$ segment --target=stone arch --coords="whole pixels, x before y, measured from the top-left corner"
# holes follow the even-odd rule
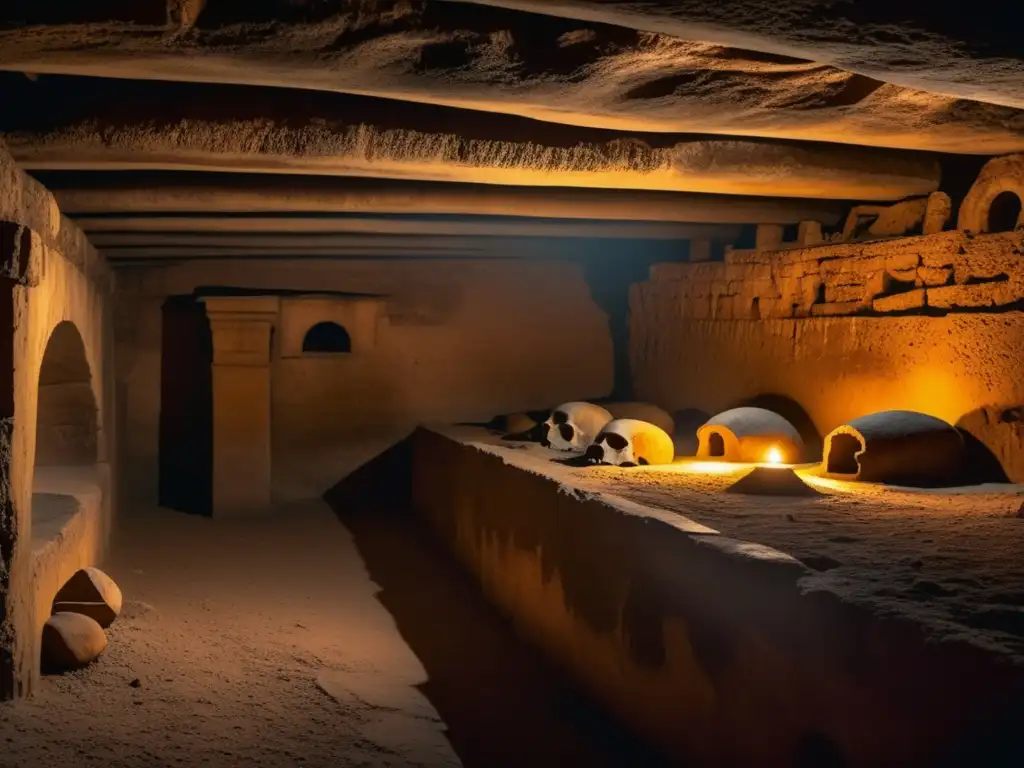
[[[990,205],[987,220],[987,232],[995,232],[1013,231],[1022,224],[1022,197],[1013,191],[1007,190],[998,194]]]
[[[970,234],[1012,230],[1024,225],[1024,212],[1021,205],[1024,200],[1024,155],[1012,155],[993,159],[986,164],[961,204],[958,219],[958,228]]]
[[[84,342],[76,325],[70,321],[62,321],[52,330],[43,355],[38,382],[35,466],[78,466],[95,464],[100,458],[99,433],[99,410],[93,386],[93,380]]]
[[[351,338],[347,330],[340,324],[330,321],[323,321],[312,326],[306,333],[303,339],[302,346],[303,353],[329,353],[342,354],[351,352]]]

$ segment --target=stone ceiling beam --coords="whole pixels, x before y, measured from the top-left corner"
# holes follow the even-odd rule
[[[363,184],[311,177],[276,180],[226,173],[214,183],[179,185],[163,183],[121,181],[117,184],[68,187],[46,180],[67,215],[238,213],[256,214],[319,213],[510,216],[514,217],[723,224],[795,223],[813,219],[832,226],[845,216],[849,205],[839,201],[752,197],[640,191],[515,187],[436,183],[406,184],[365,179]]]
[[[839,156],[840,152],[788,146],[775,147],[740,141],[694,142],[661,151],[634,146],[581,147],[557,153],[536,145],[470,145],[453,135],[382,134],[364,125],[355,131],[319,136],[257,124],[227,126],[190,125],[201,137],[178,130],[134,141],[125,133],[114,135],[120,146],[107,145],[104,132],[82,131],[44,137],[2,135],[16,161],[27,171],[122,171],[155,170],[362,177],[528,186],[550,186],[797,197],[893,201],[938,190],[938,164],[928,158]],[[276,140],[280,145],[305,148],[296,153],[266,151]],[[245,151],[245,143],[262,148],[258,151]],[[252,141],[260,134],[270,141]]]
[[[0,117],[0,135],[19,164],[27,170],[129,171],[142,169],[350,176],[514,185],[613,188],[886,201],[930,193],[938,188],[940,169],[935,157],[923,154],[821,143],[723,139],[657,134],[635,137],[615,132],[546,124],[514,117],[411,104],[396,110],[392,101],[281,89],[45,77],[40,83],[0,78],[7,100],[38,104],[31,110],[6,110]]]
[[[349,251],[365,248],[380,250],[422,249],[482,253],[494,252],[500,254],[541,253],[545,256],[587,252],[588,246],[595,247],[594,238],[560,238],[467,236],[449,237],[414,235],[304,235],[285,234],[240,235],[176,233],[99,233],[89,236],[90,242],[97,248],[114,255],[122,248],[176,248],[180,251],[193,248],[204,249],[226,248],[235,249],[263,249],[294,253],[326,253],[337,248]],[[646,243],[642,240],[631,240],[628,245],[615,245],[610,247],[632,248],[637,247],[667,249],[679,248],[682,242],[661,240],[654,243]]]
[[[247,217],[195,216],[191,217],[126,217],[76,218],[75,223],[89,235],[92,242],[99,242],[110,233],[228,233],[251,234],[261,233],[296,234],[376,234],[438,236],[541,237],[550,238],[649,239],[678,240],[694,238],[729,241],[736,239],[742,233],[739,225],[710,225],[663,222],[630,222],[534,220],[477,221],[473,220],[446,221],[406,219],[352,218]]]
[[[898,85],[949,96],[1024,108],[1024,54],[1020,46],[1019,26],[1007,23],[1005,0],[977,0],[968,7],[955,3],[930,3],[911,8],[892,2],[837,3],[830,0],[780,3],[769,0],[730,0],[721,3],[704,0],[565,0],[441,0],[447,2],[469,3],[548,15],[590,23],[607,24],[754,51],[818,61]]]
[[[248,260],[273,259],[350,259],[367,260],[384,259],[395,260],[425,258],[442,259],[528,259],[549,260],[567,258],[574,253],[552,248],[535,248],[514,252],[493,247],[444,247],[407,245],[403,246],[371,246],[291,247],[257,246],[184,247],[176,246],[147,246],[98,249],[112,265],[126,260],[177,261],[230,258]]]
[[[907,72],[959,67],[958,98],[903,87],[814,60],[813,47],[804,45],[805,59],[630,29],[610,24],[438,0],[323,3],[281,3],[210,4],[187,31],[176,25],[144,23],[134,16],[113,21],[89,11],[73,13],[21,11],[33,25],[19,26],[17,14],[0,14],[0,69],[41,74],[59,73],[135,79],[231,83],[341,92],[514,115],[555,123],[636,132],[693,132],[977,154],[998,154],[1024,150],[1023,93],[1019,68],[1008,55],[986,59],[917,60],[933,37],[879,45],[883,50],[902,51]],[[804,18],[780,11],[779,4],[761,0],[760,12],[727,23],[733,4],[699,1],[714,18],[695,30],[740,29],[761,23],[787,45],[785,30]],[[836,47],[861,31],[852,17],[830,31]],[[979,78],[972,65],[995,62],[991,78]],[[971,100],[998,90],[1002,106]],[[828,13],[824,3],[806,2],[812,13]],[[799,33],[820,42],[818,25]],[[1014,25],[1004,24],[996,48]],[[697,0],[684,4],[695,15]],[[756,0],[743,0],[748,13]]]

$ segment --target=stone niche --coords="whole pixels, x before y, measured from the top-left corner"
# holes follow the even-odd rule
[[[751,407],[739,407],[721,413],[710,419],[697,431],[698,447],[697,458],[733,462],[759,462],[769,460],[770,454],[781,463],[797,463],[803,459],[804,447],[798,431],[783,417],[766,409]]]
[[[376,297],[345,297],[312,294],[299,297],[283,298],[280,303],[280,314],[276,336],[276,355],[283,359],[316,356],[328,356],[335,358],[344,353],[359,355],[372,351],[376,347],[377,332],[385,299]],[[341,342],[347,337],[348,349],[344,349]]]
[[[824,464],[827,475],[842,479],[916,486],[937,486],[956,483],[961,477],[965,455],[964,440],[957,429],[943,420],[923,413],[901,410],[891,410],[862,416],[838,427],[825,438]]]

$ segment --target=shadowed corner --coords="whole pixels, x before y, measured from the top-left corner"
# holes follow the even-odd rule
[[[816,731],[811,731],[804,734],[798,743],[793,760],[793,768],[846,768],[849,764],[842,754],[841,750],[826,736]]]
[[[392,447],[325,492],[324,498],[351,533],[373,581],[382,588],[376,597],[395,620],[399,632],[427,671],[428,680],[419,687],[446,723],[448,740],[467,768],[523,768],[527,766],[668,766],[667,762],[644,746],[572,686],[563,675],[522,642],[511,625],[492,608],[469,579],[412,513],[412,483],[413,435]]]
[[[1024,419],[1024,407],[1011,408],[982,407],[963,415],[956,423],[956,428],[963,439],[965,452],[963,484],[1000,483],[1011,482],[999,458],[989,446],[1012,443],[1012,436]]]

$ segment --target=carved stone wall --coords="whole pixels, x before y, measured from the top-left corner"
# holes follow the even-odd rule
[[[649,282],[634,288],[634,307],[641,312],[647,302],[678,299],[673,315],[696,319],[729,319],[746,320],[918,312],[1004,309],[1024,300],[1024,232],[1010,232],[972,237],[960,232],[946,232],[926,236],[771,251],[767,250],[731,251],[723,262],[657,264],[652,268]]]
[[[632,286],[630,308],[630,352],[636,395],[670,410],[697,408],[712,414],[761,395],[778,395],[795,400],[823,435],[850,419],[884,409],[918,410],[944,419],[969,431],[997,461],[1012,481],[1024,479],[1024,230],[975,236],[955,232],[872,242],[775,251],[733,251],[720,263],[656,264],[647,282]]]

